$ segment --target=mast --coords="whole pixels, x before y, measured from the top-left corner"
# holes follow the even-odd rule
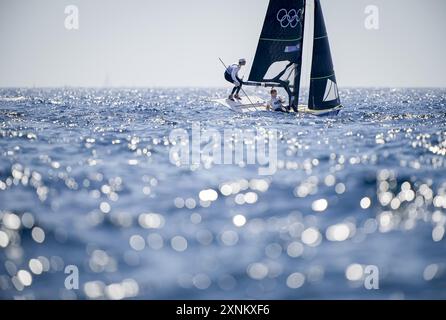
[[[304,43],[305,26],[306,16],[307,0],[304,0],[303,3],[302,27],[301,35],[302,39],[301,45],[302,49],[300,52],[300,55],[298,59],[298,64],[295,65],[295,74],[294,85],[290,96],[289,92],[289,104],[296,112],[298,107],[299,101],[299,96],[301,81],[302,64],[304,48],[303,49]]]
[[[305,16],[303,45],[302,56],[302,65],[300,77],[299,82],[299,98],[304,95],[308,100],[308,93],[310,86],[310,78],[311,72],[313,51],[314,33],[314,25],[315,7],[314,0],[305,0]],[[303,103],[308,105],[308,101],[298,101]]]

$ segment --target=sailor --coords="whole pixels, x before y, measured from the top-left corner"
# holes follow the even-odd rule
[[[274,88],[272,88],[270,92],[271,96],[271,98],[268,102],[267,105],[267,109],[270,110],[280,112],[287,112],[287,107],[284,105],[285,101],[281,96],[278,96],[277,90]]]
[[[228,98],[229,99],[235,102],[234,98],[239,100],[241,99],[239,95],[239,93],[242,87],[243,83],[238,74],[242,66],[246,65],[246,60],[244,59],[240,59],[238,63],[239,64],[233,64],[228,67],[227,68],[225,72],[225,79],[229,82],[234,84],[235,86],[232,91]]]

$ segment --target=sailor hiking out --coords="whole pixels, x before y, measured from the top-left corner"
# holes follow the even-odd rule
[[[228,98],[229,99],[235,102],[234,98],[239,100],[241,99],[239,95],[239,93],[242,88],[243,82],[241,78],[240,80],[239,73],[241,67],[246,65],[246,60],[244,59],[240,59],[238,64],[233,64],[228,67],[227,68],[224,75],[225,79],[229,82],[235,85],[235,86],[232,91]]]

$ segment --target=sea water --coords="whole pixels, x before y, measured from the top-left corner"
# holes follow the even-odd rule
[[[446,298],[446,243],[444,238],[446,218],[446,89],[345,89],[340,92],[345,109],[336,117],[320,118],[308,115],[258,112],[241,115],[209,101],[228,93],[221,89],[68,89],[0,89],[0,298],[57,299],[262,299],[383,299]],[[198,165],[180,166],[171,159],[172,141],[168,138],[174,129],[190,130],[198,123],[201,131],[230,129],[255,130],[255,137],[242,142],[247,146],[273,131],[277,133],[277,171],[272,175],[259,175],[259,165],[246,163],[216,164],[210,158]]]

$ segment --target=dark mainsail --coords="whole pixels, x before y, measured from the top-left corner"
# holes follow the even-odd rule
[[[309,109],[318,110],[330,109],[340,106],[341,104],[338,92],[337,84],[331,55],[329,42],[323,15],[321,5],[319,0],[315,0],[314,32],[313,51],[311,74],[309,100]]]
[[[250,82],[271,83],[277,83],[285,87],[292,98],[297,104],[298,98],[302,53],[303,33],[305,0],[270,0],[263,27],[255,56],[249,78]]]

